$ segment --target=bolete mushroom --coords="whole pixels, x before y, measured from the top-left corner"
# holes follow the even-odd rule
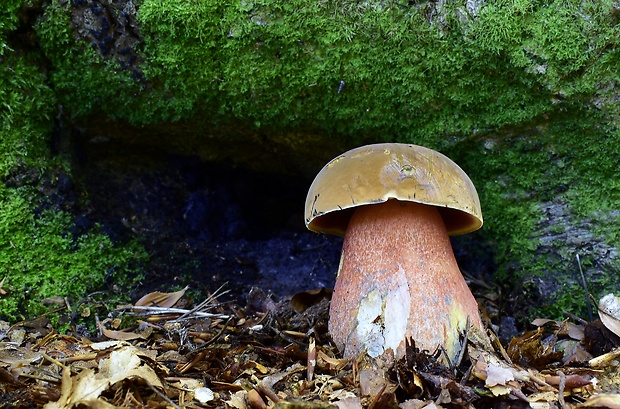
[[[372,358],[382,355],[391,349],[396,358],[404,356],[406,339],[412,338],[418,348],[432,352],[442,346],[451,360],[459,354],[459,333],[465,333],[468,320],[474,327],[482,328],[477,303],[461,273],[454,256],[449,237],[478,230],[483,223],[478,195],[472,182],[462,169],[443,154],[424,147],[408,144],[384,143],[355,148],[333,159],[318,173],[309,190],[305,206],[306,227],[312,231],[345,236],[339,268],[330,308],[329,331],[337,347],[347,356],[355,356],[365,350]]]

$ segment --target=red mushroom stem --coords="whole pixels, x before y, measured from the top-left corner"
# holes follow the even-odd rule
[[[439,346],[443,346],[452,360],[459,352],[459,333],[465,332],[468,316],[472,325],[482,328],[477,303],[462,276],[454,256],[445,225],[436,207],[410,202],[389,200],[384,203],[362,206],[355,210],[346,232],[338,275],[331,303],[329,327],[333,340],[345,356],[355,356],[365,350],[372,357],[380,356],[390,348],[398,359],[404,355],[405,339],[412,337],[417,347],[432,352]]]

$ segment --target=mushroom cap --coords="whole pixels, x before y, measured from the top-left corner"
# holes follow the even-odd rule
[[[325,165],[315,178],[309,190],[305,205],[305,222],[308,229],[315,232],[339,235],[344,235],[355,207],[385,202],[390,199],[420,203],[437,207],[450,235],[458,235],[468,233],[479,229],[483,223],[480,203],[476,189],[466,173],[445,155],[430,149],[412,144],[382,143],[355,148],[338,156]]]

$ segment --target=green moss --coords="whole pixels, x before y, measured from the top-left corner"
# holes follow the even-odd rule
[[[31,318],[47,310],[39,303],[43,298],[53,296],[82,297],[105,284],[129,283],[136,275],[138,262],[145,257],[144,252],[134,243],[117,246],[95,228],[80,234],[71,233],[73,225],[72,215],[65,211],[48,194],[53,194],[57,169],[67,172],[71,168],[62,158],[51,155],[49,148],[57,100],[48,83],[47,75],[39,68],[45,65],[36,51],[26,53],[5,47],[0,67],[0,181],[0,279],[7,294],[0,296],[0,319]],[[1,27],[15,28],[16,20],[6,17],[11,12],[16,13],[19,8],[15,5],[8,8],[4,5],[0,15]]]
[[[4,319],[30,318],[47,311],[41,303],[42,298],[54,296],[84,297],[91,292],[105,288],[105,285],[128,285],[135,277],[136,262],[144,257],[143,251],[135,244],[126,244],[120,247],[115,245],[108,237],[94,229],[75,238],[69,231],[73,224],[71,215],[57,210],[38,212],[33,209],[31,199],[37,200],[37,194],[30,186],[14,189],[0,186],[0,236],[4,244],[0,249],[0,276],[5,279],[3,287],[9,294],[0,298],[0,308]]]
[[[45,50],[46,54],[54,68],[51,72],[51,84],[58,98],[66,107],[67,114],[75,118],[105,112],[113,118],[117,116],[122,117],[130,116],[136,108],[134,101],[140,92],[140,83],[131,79],[131,72],[121,69],[116,62],[103,59],[90,44],[76,41],[76,35],[71,25],[69,9],[59,5],[59,1],[55,0],[46,9],[45,16],[38,23],[36,27],[41,47]]]
[[[378,132],[393,139],[414,140],[437,146],[445,143],[444,134],[458,135],[520,123],[563,108],[566,103],[559,100],[571,95],[577,100],[588,97],[601,83],[609,83],[616,75],[608,69],[616,59],[614,47],[618,42],[617,22],[613,17],[611,1],[589,3],[575,2],[500,1],[483,4],[475,16],[465,17],[465,5],[456,3],[437,10],[398,3],[387,6],[380,3],[290,1],[285,4],[271,0],[245,2],[144,0],[139,6],[138,19],[143,40],[138,50],[147,83],[132,80],[113,58],[98,56],[86,42],[76,41],[70,23],[71,9],[52,3],[38,29],[44,49],[56,68],[53,82],[68,110],[78,116],[103,113],[139,124],[207,118],[211,125],[235,119],[280,133],[298,127],[322,133],[336,134],[355,143],[376,137]]]
[[[24,0],[6,0],[0,8],[0,35],[2,39],[0,42],[0,55],[4,55],[5,50],[7,46],[5,38],[6,34],[15,29],[19,20],[17,11],[19,10]]]
[[[3,136],[0,140],[0,148],[3,154],[0,163],[0,175],[6,176],[11,168],[23,164],[34,167],[41,166],[44,162],[47,148],[45,139],[51,130],[52,126],[52,113],[54,109],[54,97],[50,89],[45,84],[45,78],[34,65],[30,64],[25,58],[16,56],[11,50],[4,58],[4,62],[0,67],[0,132]]]
[[[618,208],[620,201],[620,187],[616,181],[620,155],[620,134],[605,114],[595,111],[575,110],[537,124],[532,124],[511,132],[481,135],[450,155],[461,164],[473,178],[480,194],[485,220],[484,232],[495,247],[500,281],[511,283],[509,299],[521,308],[516,314],[528,319],[538,316],[561,318],[565,310],[587,318],[587,296],[582,284],[576,256],[580,256],[589,291],[596,299],[619,288],[620,279],[615,272],[620,271],[620,260],[612,253],[618,249],[620,233]],[[533,304],[536,308],[522,309]]]

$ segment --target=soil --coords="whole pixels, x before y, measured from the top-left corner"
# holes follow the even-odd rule
[[[303,220],[303,209],[307,190],[311,182],[302,178],[255,172],[206,163],[195,157],[178,156],[140,146],[123,145],[112,140],[95,142],[82,140],[74,145],[74,182],[88,197],[87,203],[76,216],[75,223],[83,228],[99,223],[107,234],[119,242],[139,236],[152,258],[146,267],[148,278],[141,291],[168,290],[174,286],[186,286],[204,292],[214,291],[226,282],[237,302],[246,297],[252,287],[257,287],[277,297],[292,295],[299,291],[317,288],[332,288],[337,270],[342,239],[313,233],[306,230]]]

